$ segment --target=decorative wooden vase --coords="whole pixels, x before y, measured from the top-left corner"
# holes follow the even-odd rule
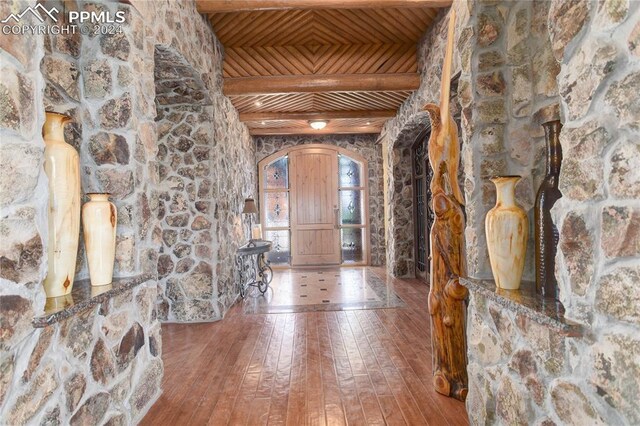
[[[535,240],[536,289],[539,294],[548,298],[558,299],[558,287],[555,275],[555,259],[559,237],[559,233],[551,217],[551,209],[562,196],[558,187],[562,156],[561,146],[559,140],[559,134],[562,126],[559,120],[555,120],[543,124],[546,137],[546,174],[537,195],[534,212],[535,230],[534,236]]]
[[[485,221],[487,242],[491,267],[496,284],[498,288],[509,290],[515,290],[519,288],[524,266],[525,257],[528,234],[528,220],[525,211],[515,204],[515,187],[521,176],[503,176],[490,179],[495,184],[497,192],[496,206],[487,213]]]
[[[90,278],[92,286],[106,285],[112,283],[115,255],[117,212],[115,205],[109,201],[109,193],[88,193],[87,196],[91,199],[82,207],[82,215],[85,246],[85,250],[87,255]]]
[[[48,221],[49,232],[48,243],[48,272],[44,282],[44,286],[47,297],[57,297],[67,295],[71,293],[74,280],[79,238],[80,218],[80,190],[79,157],[77,151],[64,141],[64,124],[72,119],[62,114],[47,112],[46,119],[43,129],[43,136],[45,144],[45,158],[44,167],[49,180],[49,198]]]

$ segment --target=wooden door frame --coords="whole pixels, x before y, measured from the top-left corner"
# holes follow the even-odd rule
[[[263,232],[266,232],[266,212],[261,207],[264,190],[264,170],[266,165],[281,157],[285,156],[292,152],[300,150],[319,148],[332,150],[336,151],[338,155],[342,154],[355,160],[362,164],[362,189],[364,197],[364,216],[365,244],[363,257],[364,261],[359,263],[339,264],[346,267],[357,266],[366,266],[371,264],[371,238],[369,192],[369,178],[368,161],[361,155],[353,151],[333,145],[313,143],[315,144],[305,144],[288,147],[274,153],[262,159],[258,163],[258,194],[257,199],[260,215],[260,222],[263,226]],[[290,224],[289,224],[290,240],[290,247],[292,254],[293,252]],[[292,268],[291,264],[274,267],[278,268]],[[291,202],[291,194],[289,198]]]

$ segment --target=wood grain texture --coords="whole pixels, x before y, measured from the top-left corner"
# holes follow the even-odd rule
[[[242,113],[267,111],[272,112],[287,112],[341,111],[364,110],[368,108],[383,109],[397,109],[402,102],[410,95],[412,91],[378,91],[374,92],[333,92],[277,94],[253,96],[229,96],[238,111]]]
[[[420,76],[416,73],[391,73],[378,75],[335,74],[255,77],[229,78],[224,79],[223,93],[228,96],[257,96],[267,94],[290,93],[346,92],[411,91],[417,89],[420,84]]]
[[[45,145],[44,156],[44,170],[48,178],[48,243],[47,248],[48,270],[43,285],[48,298],[66,296],[71,294],[75,275],[79,240],[81,212],[81,186],[79,154],[74,147],[66,142],[64,138],[64,125],[72,119],[62,114],[47,112],[45,122],[43,126],[43,137]]]
[[[315,119],[338,120],[356,120],[358,119],[368,121],[371,119],[386,119],[395,117],[395,110],[389,109],[387,110],[381,110],[325,111],[310,112],[282,113],[277,112],[255,113],[240,113],[240,119],[245,122],[276,121],[303,121]]]
[[[327,111],[358,111],[361,118],[380,118],[375,115],[362,115],[365,111],[396,110],[419,85],[416,49],[417,42],[438,15],[437,7],[450,5],[448,1],[423,2],[414,0],[407,2],[292,2],[204,2],[198,5],[209,17],[217,37],[224,46],[225,55],[223,65],[224,91],[241,114],[256,113],[309,113]],[[294,134],[292,127],[283,123],[277,127],[275,119],[262,118],[254,121],[273,121],[266,131],[253,134]],[[335,133],[361,133],[378,132],[380,127],[343,126]]]
[[[209,17],[217,37],[226,48],[267,47],[284,47],[277,53],[286,55],[286,48],[294,46],[310,54],[319,47],[372,44],[415,44],[438,13],[436,9],[425,7],[401,8],[380,7],[366,9],[334,8],[254,11],[222,13],[212,13]]]
[[[464,404],[438,394],[431,385],[432,375],[429,318],[427,310],[428,287],[420,280],[388,279],[393,288],[407,303],[407,308],[334,312],[317,312],[286,314],[244,315],[240,306],[236,306],[219,322],[203,324],[163,324],[163,358],[165,365],[162,396],[142,421],[141,425],[253,425],[257,424],[286,425],[318,424],[323,425],[362,424],[417,425],[468,425]],[[381,268],[371,269],[383,279],[387,273]]]
[[[451,62],[455,13],[451,11],[441,90],[442,108],[434,104],[427,104],[424,108],[429,113],[431,121],[431,135],[428,143],[429,161],[434,174],[430,185],[434,220],[430,233],[431,261],[429,303],[429,312],[431,316],[434,375],[433,379],[434,387],[438,392],[461,400],[465,399],[468,391],[464,300],[467,295],[467,289],[460,284],[459,278],[466,274],[464,250],[464,237],[465,221],[462,206],[464,202],[457,179],[460,156],[460,151],[456,125],[448,110]]]
[[[196,4],[197,8],[200,13],[212,13],[246,11],[279,10],[300,9],[332,9],[351,8],[355,9],[360,8],[364,9],[371,8],[406,8],[427,7],[434,8],[447,7],[451,5],[452,0],[352,0],[348,1],[338,0],[228,0],[196,0]]]
[[[330,149],[315,148],[294,151],[289,154],[291,217],[291,265],[339,264],[341,259],[339,230],[335,221],[334,209],[338,206],[338,162],[337,151]]]

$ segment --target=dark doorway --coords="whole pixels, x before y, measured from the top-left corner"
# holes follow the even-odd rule
[[[433,175],[428,159],[428,143],[431,133],[430,126],[427,126],[418,136],[412,147],[412,168],[414,195],[415,253],[416,253],[415,270],[416,277],[428,281],[430,264],[429,260],[430,254],[429,233],[433,220],[433,215],[430,207],[431,203],[430,182]]]

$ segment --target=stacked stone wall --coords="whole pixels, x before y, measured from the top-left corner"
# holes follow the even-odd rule
[[[546,325],[527,320],[520,312],[510,311],[479,294],[471,294],[468,327],[470,388],[466,405],[473,424],[637,424],[640,420],[637,398],[640,387],[640,318],[637,314],[638,291],[634,283],[640,278],[638,235],[639,188],[637,104],[639,60],[636,47],[640,33],[640,5],[633,2],[596,2],[577,0],[519,4],[511,10],[506,20],[509,37],[505,48],[506,74],[513,85],[505,104],[513,116],[504,128],[504,150],[506,163],[499,167],[509,171],[532,170],[531,179],[518,187],[518,201],[526,208],[532,203],[530,185],[536,190],[543,175],[542,138],[537,123],[556,114],[553,107],[557,90],[563,127],[560,138],[563,151],[560,185],[563,197],[551,211],[560,234],[556,268],[561,300],[566,310],[565,317],[582,327],[582,336],[568,336]],[[534,39],[535,52],[529,63],[519,64],[518,39]],[[511,37],[513,31],[521,28],[511,20],[529,23],[533,35]],[[551,79],[553,69],[560,71],[555,81]],[[526,87],[533,87],[532,95],[526,96]],[[534,116],[527,131],[528,115]]]
[[[14,352],[7,353],[1,367],[3,382],[0,415],[4,423],[13,425],[34,424],[130,424],[140,420],[146,411],[159,395],[163,370],[161,351],[160,322],[155,318],[156,282],[150,281],[101,304],[57,323],[33,330],[30,320],[14,331],[28,334]],[[3,302],[8,321],[14,319],[20,306]]]
[[[449,14],[442,11],[418,44],[418,66],[421,77],[420,87],[400,106],[397,116],[386,122],[381,133],[380,141],[387,168],[384,172],[386,178],[384,200],[386,211],[386,265],[391,274],[402,277],[412,277],[415,273],[415,231],[413,197],[412,157],[411,148],[420,133],[430,125],[429,117],[422,107],[428,103],[440,104],[440,82],[449,21]],[[469,92],[471,68],[471,36],[473,29],[469,26],[471,2],[454,2],[452,6],[457,12],[452,76],[459,75],[457,94],[454,87],[450,113],[457,117],[465,99],[469,105],[472,97]],[[470,129],[464,125],[471,118],[462,116],[462,131],[459,137],[463,147],[467,144],[470,137]]]
[[[640,4],[634,1],[570,2],[552,1],[549,26],[554,55],[560,64],[559,89],[562,100],[563,130],[560,137],[564,158],[560,176],[560,189],[564,196],[551,211],[560,233],[556,272],[560,287],[561,299],[567,310],[566,316],[584,325],[590,332],[590,338],[572,343],[568,353],[572,362],[574,379],[585,399],[598,408],[597,414],[603,417],[609,424],[640,424],[640,405],[636,402],[640,390],[640,288],[637,284],[640,278],[640,115],[638,99],[640,82]]]
[[[378,135],[338,135],[316,136],[302,136],[260,136],[254,137],[256,145],[256,164],[264,158],[286,148],[299,145],[320,143],[334,145],[355,152],[365,158],[368,163],[369,185],[369,210],[371,257],[371,264],[375,266],[385,265],[384,221],[382,163],[382,156],[381,145],[377,143]]]
[[[72,36],[0,36],[0,140],[0,199],[1,209],[0,238],[3,242],[0,252],[0,417],[12,423],[130,424],[138,421],[159,395],[162,372],[160,329],[156,307],[158,259],[163,243],[160,209],[169,207],[160,179],[163,172],[156,129],[155,46],[168,46],[181,54],[203,80],[210,102],[204,110],[209,124],[205,145],[208,149],[207,167],[212,173],[210,193],[203,194],[200,207],[211,226],[211,236],[194,245],[194,251],[212,259],[206,286],[212,289],[206,319],[200,311],[185,316],[185,321],[219,319],[237,298],[233,269],[235,249],[245,238],[240,214],[243,198],[255,192],[254,150],[251,138],[228,99],[222,95],[221,50],[206,19],[197,13],[194,2],[138,2],[131,5],[111,2],[46,3],[65,13],[70,6],[89,11],[123,11],[126,17],[122,33]],[[44,312],[45,298],[42,282],[47,270],[46,259],[48,192],[43,166],[44,144],[41,135],[45,108],[72,115],[75,121],[66,128],[66,139],[80,152],[82,192],[111,192],[119,213],[115,277],[144,275],[153,277],[135,289],[45,328],[34,328],[31,321]],[[0,16],[17,13],[37,2],[19,1],[0,2]],[[81,248],[79,253],[78,279],[89,275]],[[235,174],[235,169],[251,172]]]
[[[182,65],[169,72],[174,77],[158,76],[156,82],[159,135],[160,140],[158,166],[160,170],[160,181],[155,192],[156,212],[161,221],[154,229],[155,241],[162,251],[157,265],[162,287],[158,300],[161,318],[171,321],[210,321],[220,319],[239,297],[235,267],[235,250],[248,239],[248,224],[241,214],[244,199],[255,195],[255,147],[246,126],[239,121],[238,113],[222,92],[222,69],[223,51],[206,18],[196,13],[194,2],[161,2],[135,1],[134,5],[142,15],[157,17],[156,22],[146,28],[153,46],[148,46],[152,53],[158,46],[174,53]],[[177,232],[177,240],[173,244],[173,231]]]
[[[19,382],[26,370],[24,363],[30,356],[30,351],[24,347],[29,344],[33,346],[38,339],[31,325],[31,318],[43,310],[45,302],[44,291],[41,284],[46,274],[48,183],[43,167],[44,155],[44,144],[41,134],[44,117],[43,96],[44,80],[40,71],[40,63],[44,56],[43,37],[24,37],[16,36],[0,36],[0,141],[0,209],[0,241],[0,320],[0,417],[4,418],[16,404],[21,393],[15,390],[15,383]],[[0,6],[0,14],[6,16],[16,8],[24,7],[36,2],[2,2]],[[31,403],[39,409],[44,401],[33,398]],[[21,356],[25,358],[22,367],[16,363]],[[36,374],[37,365],[31,371]]]
[[[128,14],[121,33],[94,37],[77,34],[2,36],[2,62],[30,77],[2,79],[8,96],[2,99],[2,109],[10,120],[3,124],[3,141],[15,138],[17,129],[28,137],[34,156],[2,155],[4,175],[1,182],[19,197],[2,206],[2,230],[10,244],[3,245],[2,262],[2,327],[2,380],[0,417],[12,424],[67,421],[97,423],[109,419],[117,423],[129,423],[139,419],[159,395],[162,372],[160,330],[155,313],[156,279],[97,307],[42,329],[34,329],[30,320],[43,313],[45,296],[41,281],[46,273],[46,258],[48,190],[43,169],[43,144],[41,133],[45,110],[69,114],[74,121],[65,128],[65,138],[80,153],[82,192],[111,192],[118,211],[115,278],[155,272],[155,252],[149,231],[152,221],[149,198],[155,170],[152,163],[155,146],[153,95],[145,86],[142,18],[128,6],[81,3],[77,7],[85,9],[102,8],[115,12],[118,8]],[[29,200],[28,187],[17,185],[11,179],[20,179],[23,168],[38,179],[38,185],[32,188],[40,206],[36,209],[20,207],[20,200]],[[34,5],[29,2],[4,2],[3,16]],[[77,265],[77,279],[89,276],[81,242]],[[38,234],[23,242],[18,241],[30,235],[29,221],[36,221]],[[66,12],[65,5],[51,2],[59,11]],[[13,116],[20,117],[19,127],[12,124]],[[142,76],[134,80],[134,71]],[[17,208],[20,216],[11,213]]]

